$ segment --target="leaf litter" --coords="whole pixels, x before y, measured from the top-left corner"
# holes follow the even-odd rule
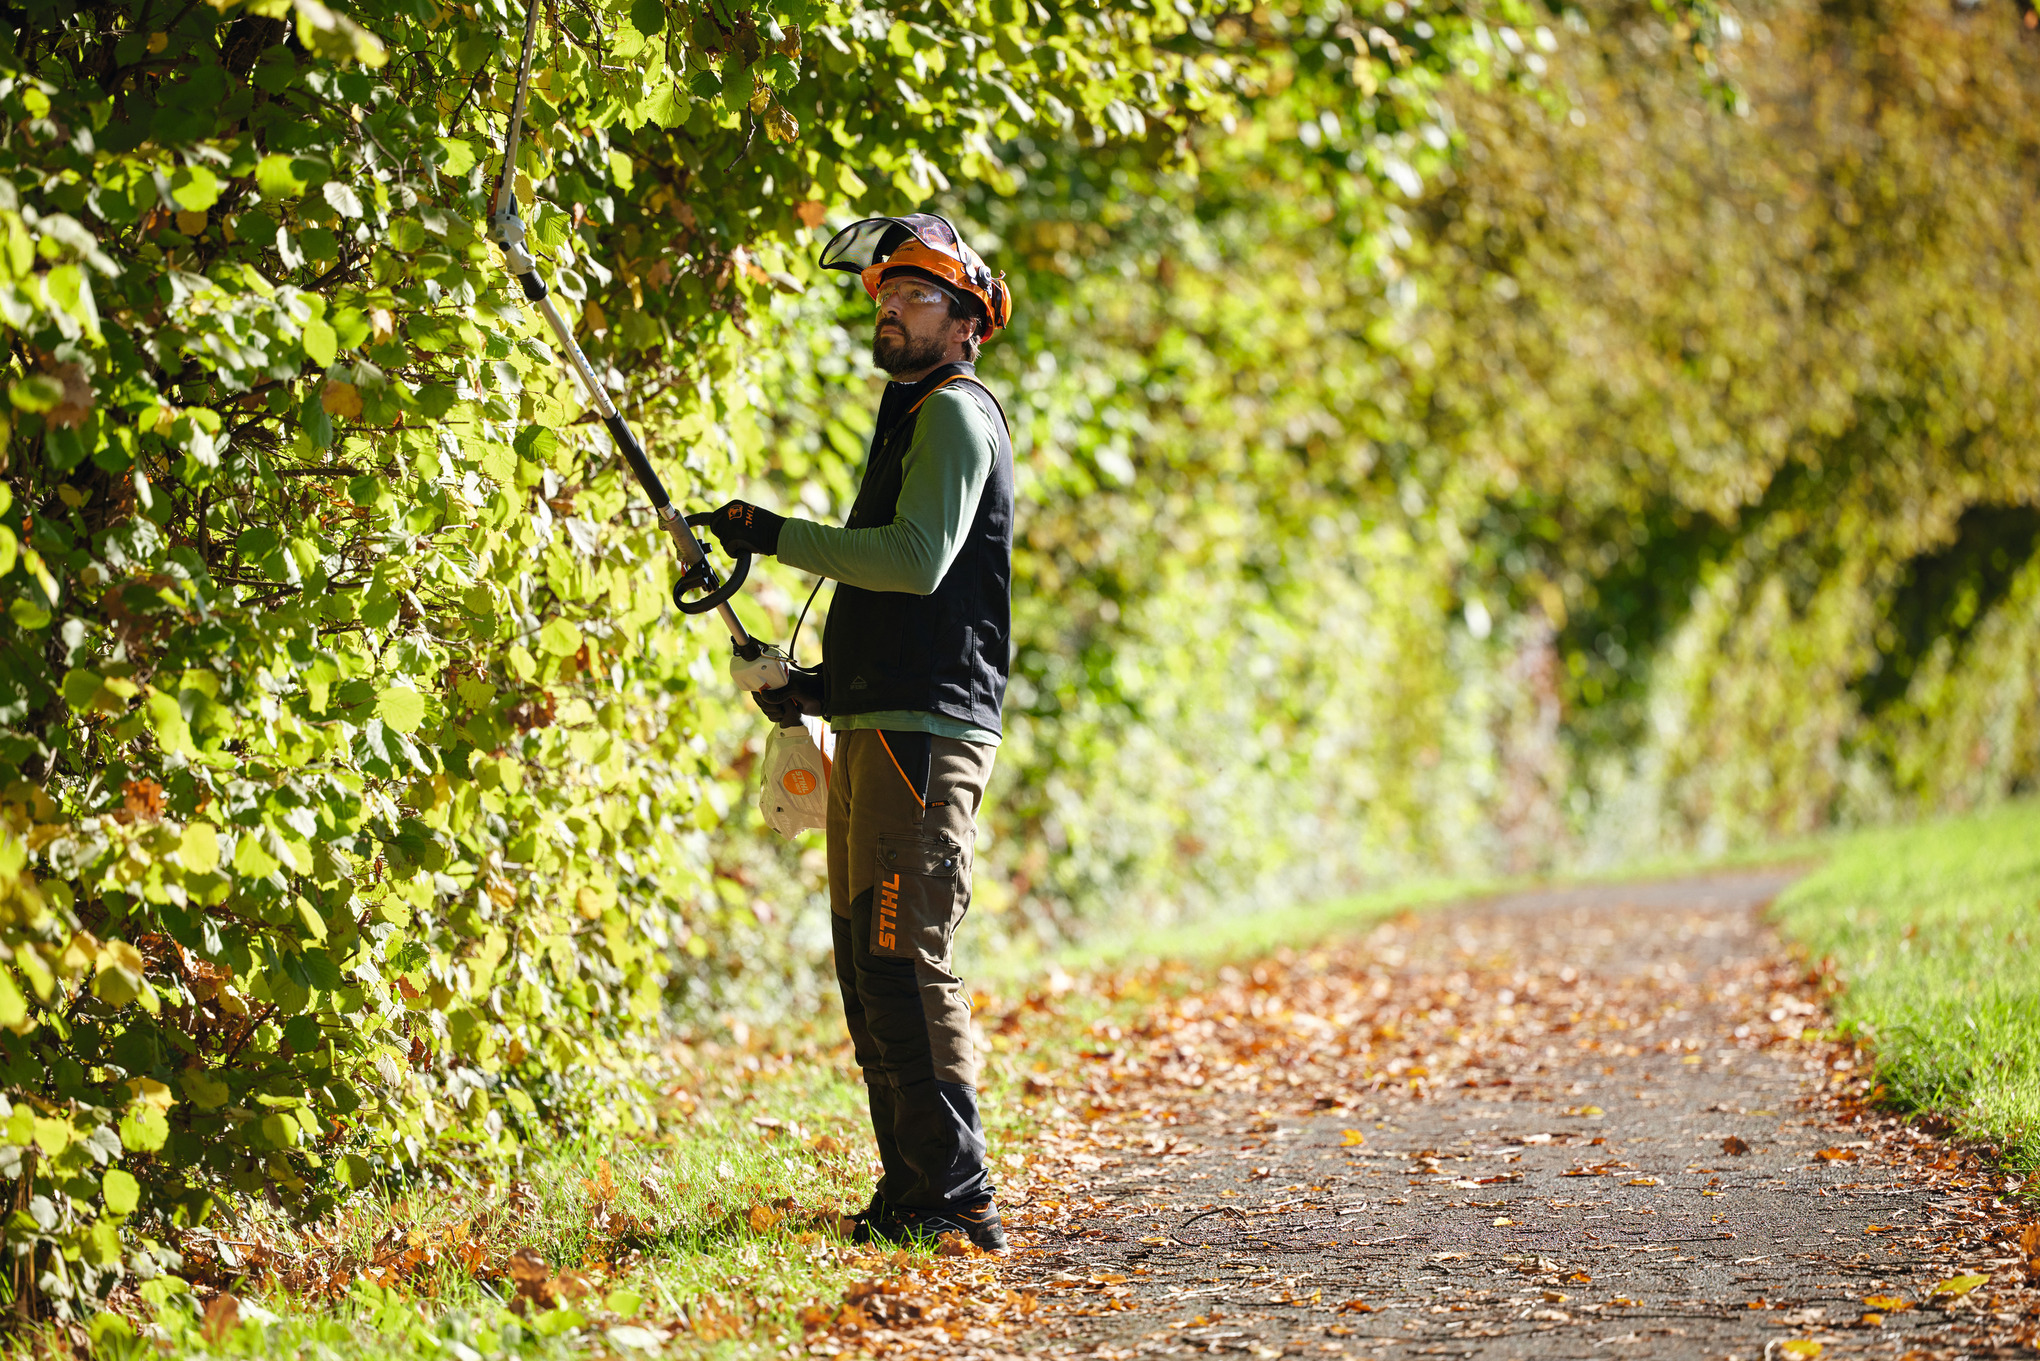
[[[793,1347],[813,1355],[1005,1356],[1080,1343],[1130,1351],[1257,1349],[1278,1314],[1328,1352],[1377,1336],[1470,1340],[1518,1329],[1607,1328],[1623,1317],[1641,1341],[1665,1305],[1585,1259],[1622,1246],[1606,1227],[1569,1258],[1496,1252],[1539,1217],[1607,1203],[1556,1199],[1533,1216],[1507,1198],[1480,1220],[1493,1242],[1464,1251],[1416,1252],[1421,1237],[1343,1219],[1420,1195],[1520,1195],[1523,1172],[1479,1163],[1556,1154],[1555,1175],[1596,1181],[1588,1195],[1656,1196],[1709,1168],[1640,1166],[1603,1134],[1653,1094],[1605,1082],[1615,1063],[1676,1063],[1689,1075],[1728,1056],[1773,1055],[1821,1076],[1799,1116],[1834,1132],[1804,1165],[1862,1179],[1818,1189],[1911,1187],[1936,1197],[1931,1215],[1868,1228],[1904,1249],[1854,1319],[1818,1319],[1770,1342],[1835,1346],[1836,1327],[1884,1329],[1931,1315],[1940,1345],[2033,1345],[2040,1224],[2021,1222],[1985,1149],[1947,1143],[1935,1127],[1880,1112],[1864,1053],[1826,1038],[1823,1002],[1836,980],[1774,951],[1748,952],[1702,976],[1665,957],[1630,971],[1577,967],[1575,950],[1539,949],[1522,927],[1442,914],[1398,919],[1355,939],[1207,969],[1176,961],[1051,979],[1021,997],[973,999],[991,1041],[987,1107],[1021,1106],[993,1148],[1015,1254],[991,1259],[954,1237],[924,1252],[850,1246],[839,1198],[744,1195],[725,1160],[701,1186],[595,1158],[574,1187],[582,1221],[567,1259],[538,1249],[555,1209],[528,1183],[461,1188],[392,1206],[391,1227],[367,1246],[338,1223],[290,1240],[199,1230],[184,1245],[213,1329],[232,1331],[239,1305],[228,1285],[337,1297],[359,1281],[429,1298],[456,1277],[485,1283],[527,1316],[577,1310],[625,1349],[688,1348],[765,1335],[791,1318]],[[868,1176],[869,1137],[857,1126],[743,1111],[774,1079],[848,1067],[842,1046],[776,1053],[739,1035],[738,1045],[685,1050],[664,1095],[671,1120],[741,1126],[777,1157],[803,1156],[841,1189]],[[626,1314],[649,1255],[705,1233],[745,1236],[848,1282],[828,1304],[751,1289],[738,1279]],[[1505,1324],[1480,1299],[1434,1304],[1410,1283],[1504,1259],[1533,1290]],[[1463,1105],[1533,1122],[1462,1146],[1397,1146],[1396,1123]],[[1323,1242],[1393,1268],[1393,1279],[1361,1290],[1293,1276],[1293,1252]],[[1355,1208],[1293,1156],[1310,1138],[1398,1192]],[[1163,1279],[1168,1260],[1220,1261],[1235,1272],[1277,1261],[1292,1278],[1197,1285]],[[1772,1288],[1683,1305],[1786,1320],[1796,1289],[1782,1278]],[[1752,1165],[1763,1155],[1744,1135],[1715,1132],[1707,1146]],[[1679,1245],[1637,1244],[1639,1266]],[[1237,1186],[1208,1169],[1238,1159]],[[1151,1172],[1131,1197],[1125,1171]]]
[[[1857,1350],[1856,1331],[1909,1327],[1909,1355],[1925,1358],[2035,1345],[2040,1327],[2040,1225],[2025,1223],[1987,1149],[1947,1144],[1932,1123],[1901,1120],[1879,1108],[1867,1051],[1833,1037],[1824,1004],[1837,982],[1736,920],[1749,941],[1703,972],[1656,942],[1644,967],[1575,968],[1576,950],[1540,948],[1520,921],[1484,924],[1468,915],[1399,919],[1355,940],[1202,971],[1174,962],[1058,980],[1019,999],[979,998],[980,1013],[1041,1126],[1001,1189],[1017,1252],[993,1267],[975,1312],[954,1305],[946,1342],[908,1327],[842,1329],[817,1319],[807,1342],[814,1353],[1022,1355],[1049,1348],[1110,1356],[1232,1350],[1261,1355],[1398,1342],[1463,1345],[1542,1329],[1587,1330],[1589,1346],[1639,1344],[1651,1355],[1693,1355],[1687,1333],[1704,1322],[1752,1339],[1761,1354],[1809,1357]],[[1760,1110],[1707,1104],[1686,1114],[1736,1116],[1743,1133],[1713,1132],[1706,1145],[1750,1170],[1731,1174],[1680,1160],[1641,1167],[1633,1157],[1580,1158],[1551,1171],[1612,1186],[1592,1201],[1550,1200],[1548,1209],[1621,1207],[1629,1216],[1704,1218],[1647,1197],[1748,1197],[1788,1176],[1786,1145],[1819,1174],[1813,1196],[1932,1195],[1940,1209],[1922,1222],[1868,1225],[1864,1235],[1905,1234],[1878,1259],[1800,1240],[1785,1255],[1749,1251],[1750,1222],[1662,1242],[1628,1242],[1611,1226],[1573,1234],[1583,1253],[1633,1253],[1618,1273],[1538,1254],[1522,1260],[1530,1296],[1473,1287],[1460,1302],[1438,1293],[1553,1216],[1519,1211],[1484,1220],[1491,1241],[1466,1252],[1407,1253],[1394,1236],[1285,1239],[1284,1217],[1338,1214],[1339,1188],[1286,1152],[1311,1142],[1378,1173],[1399,1165],[1406,1188],[1383,1203],[1519,1185],[1521,1172],[1460,1169],[1483,1158],[1606,1146],[1679,1096],[1627,1085],[1671,1062],[1691,1080],[1762,1057],[1797,1082],[1791,1103]],[[1474,1107],[1504,1118],[1541,1117],[1558,1127],[1482,1137],[1499,1147],[1396,1149],[1391,1132],[1416,1114]],[[1212,1278],[1213,1271],[1292,1270],[1305,1251],[1351,1251],[1388,1264],[1382,1292]],[[1721,1265],[1768,1289],[1682,1297],[1670,1284],[1694,1257],[1687,1241],[1723,1243]],[[1905,1291],[1860,1293],[1861,1311],[1803,1305],[1812,1276],[1823,1270]],[[1935,1266],[2010,1248],[2003,1270],[1950,1273]],[[1188,1259],[1212,1281],[1193,1295],[1167,1264]],[[996,1303],[1017,1284],[1035,1291],[1024,1311]],[[1833,1133],[1809,1149],[1795,1127]],[[1236,1167],[1218,1172],[1221,1144],[1230,1144]],[[1288,1197],[1226,1206],[1224,1196]],[[1781,1132],[1758,1140],[1754,1118]],[[1047,1044],[1058,1026],[1078,1040]]]

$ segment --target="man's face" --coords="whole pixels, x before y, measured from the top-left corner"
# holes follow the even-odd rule
[[[971,323],[950,318],[949,295],[927,280],[908,278],[890,280],[880,287],[878,298],[879,309],[871,354],[876,365],[889,374],[912,373],[932,367],[943,360],[949,349]]]

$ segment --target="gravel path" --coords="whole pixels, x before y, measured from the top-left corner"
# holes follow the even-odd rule
[[[1156,1004],[1141,1025],[1103,1032],[1081,1071],[1044,1078],[1041,1093],[1064,1118],[1052,1151],[1010,1198],[1020,1251],[1000,1271],[1006,1287],[1037,1296],[966,1349],[1028,1356],[1307,1355],[1581,1358],[2033,1355],[2039,1316],[2002,1181],[1974,1155],[1862,1107],[1858,1054],[1800,1033],[1823,1022],[1818,983],[1787,959],[1759,915],[1789,877],[1757,873],[1647,885],[1539,891],[1399,921],[1347,945],[1283,959]],[[1964,1295],[1932,1295],[1934,1285],[1969,1274],[1988,1278]]]

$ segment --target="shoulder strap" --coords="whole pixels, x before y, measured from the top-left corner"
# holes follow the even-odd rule
[[[1007,431],[1009,443],[1011,439],[1010,423],[995,393],[973,375],[955,374],[939,383],[911,407],[907,416],[915,416],[922,405],[937,392],[957,383],[967,383],[989,398]]]

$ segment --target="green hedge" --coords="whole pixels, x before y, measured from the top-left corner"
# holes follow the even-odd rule
[[[0,516],[0,1171],[16,1188],[5,1240],[17,1308],[75,1317],[123,1278],[175,1268],[175,1234],[238,1192],[314,1217],[366,1180],[514,1154],[538,1130],[647,1126],[654,1116],[635,1080],[649,1023],[683,980],[723,980],[743,969],[764,883],[798,883],[797,854],[766,845],[744,799],[757,722],[721,677],[720,641],[668,615],[668,554],[481,233],[523,15],[500,1],[372,0],[343,15],[311,0],[143,8],[31,0],[0,50],[0,295],[8,371]],[[779,438],[803,391],[832,412],[852,401],[865,369],[839,360],[813,373],[785,359],[835,308],[807,263],[830,215],[897,210],[957,182],[1016,183],[1007,149],[1029,133],[1185,168],[1223,120],[1395,81],[1381,119],[1421,106],[1468,30],[1391,6],[1364,28],[1342,10],[1208,17],[1185,5],[1056,10],[1007,0],[955,12],[639,1],[550,8],[515,188],[558,291],[600,372],[622,383],[672,482],[713,498],[750,471],[845,490],[858,440],[840,420]],[[782,581],[746,605],[783,632],[792,601]]]

